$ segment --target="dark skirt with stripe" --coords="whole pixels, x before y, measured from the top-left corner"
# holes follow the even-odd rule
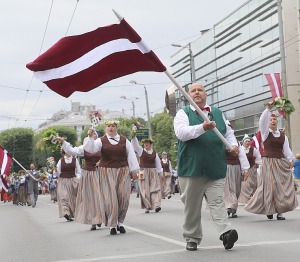
[[[104,222],[104,202],[102,194],[100,190],[100,185],[99,172],[97,168],[96,171],[92,171],[82,170],[82,174],[80,178],[76,202],[76,206],[75,221],[84,224],[90,224],[88,225],[96,224],[100,224]]]
[[[287,159],[282,159],[262,157],[262,162],[261,173],[258,182],[258,186],[253,196],[245,207],[246,211],[257,214],[271,215],[277,213],[283,213],[294,210],[298,206],[298,202],[296,197],[293,180],[292,170],[289,168],[290,164]]]
[[[227,171],[225,180],[224,193],[224,200],[226,209],[230,208],[236,210],[237,210],[238,206],[238,200],[241,190],[241,182],[242,178],[241,169],[240,165],[227,165]]]
[[[105,225],[111,227],[116,227],[118,222],[123,223],[125,219],[129,205],[130,196],[131,190],[131,181],[130,174],[128,166],[124,167],[118,168],[112,168],[100,167],[100,189],[103,200],[104,207],[105,213]]]
[[[254,166],[248,170],[249,174],[248,178],[247,180],[242,182],[241,188],[241,192],[239,198],[239,202],[244,204],[248,203],[248,202],[253,195],[257,188],[257,168]]]
[[[74,216],[75,212],[76,200],[78,185],[78,179],[75,177],[71,178],[59,178],[57,189],[58,198],[58,202],[59,216],[60,218],[66,216],[64,215],[69,215],[72,219]]]

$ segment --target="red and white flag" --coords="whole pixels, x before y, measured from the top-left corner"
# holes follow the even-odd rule
[[[96,30],[79,35],[65,37],[61,39],[48,50],[33,61],[25,66],[33,72],[35,77],[46,84],[51,89],[62,96],[67,97],[76,91],[87,92],[113,79],[126,75],[140,71],[146,71],[165,72],[166,68],[151,49],[146,46],[142,39],[123,18],[120,23],[98,28]]]
[[[280,77],[280,73],[267,73],[269,74],[265,74],[265,76],[268,82],[271,91],[272,97],[272,99],[274,99],[278,97],[283,97],[283,92]]]
[[[12,163],[13,159],[11,155],[9,154],[7,150],[3,149],[0,145],[0,162],[1,174],[6,174],[4,175],[9,176],[10,174],[10,170]]]

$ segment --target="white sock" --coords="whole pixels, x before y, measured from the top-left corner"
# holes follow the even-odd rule
[[[118,226],[120,227],[123,226],[123,223],[118,222]]]

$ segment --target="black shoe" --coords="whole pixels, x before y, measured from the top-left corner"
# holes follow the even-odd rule
[[[238,234],[236,230],[234,229],[232,230],[230,230],[224,233],[220,236],[220,240],[224,241],[223,242],[223,244],[226,250],[231,249],[234,245],[234,244],[238,239]]]
[[[102,224],[97,224],[98,227],[101,227]]]
[[[117,231],[118,231],[123,234],[127,232],[126,231],[124,227],[122,226],[118,227],[120,226],[117,226]]]
[[[36,205],[32,205],[32,208],[35,208]]]
[[[285,220],[285,217],[281,216],[278,216],[277,214],[277,220]]]
[[[93,224],[90,229],[92,231],[96,230],[96,226],[97,225]]]
[[[146,208],[145,213],[149,213],[149,210],[147,209]]]
[[[160,210],[161,212],[161,207],[157,207],[156,209],[155,207],[155,212],[157,212],[157,214]]]
[[[237,214],[236,213],[232,213],[232,218],[237,218]]]
[[[232,212],[231,208],[227,208],[227,213],[229,217]]]
[[[267,215],[268,220],[269,219],[273,219],[273,215]]]
[[[70,219],[69,215],[65,214],[67,215],[64,215],[64,217],[68,222]]]
[[[186,250],[191,251],[196,251],[197,249],[197,243],[193,242],[187,242],[186,246]]]
[[[171,195],[169,195],[168,198],[169,200],[171,197]]]
[[[111,230],[110,228],[110,235],[116,235],[117,233],[116,228],[112,228]]]

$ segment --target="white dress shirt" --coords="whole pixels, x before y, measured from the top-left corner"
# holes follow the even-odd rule
[[[81,174],[81,169],[79,163],[77,159],[75,159],[76,163],[75,161],[76,165],[75,170],[75,174],[77,178],[80,178]],[[60,159],[57,164],[57,173],[56,173],[58,176],[59,177],[61,173],[61,159]],[[68,157],[64,156],[64,159],[67,164],[70,164],[72,162],[73,156]]]
[[[131,144],[127,138],[126,140],[126,144],[127,160],[130,172],[137,172],[139,169],[139,165],[133,148]],[[95,153],[99,151],[101,152],[102,146],[102,142],[99,138],[95,140],[91,137],[90,138],[84,141],[84,145],[83,146],[84,150],[85,150],[90,153]],[[120,139],[120,135],[118,133],[116,136],[112,137],[106,134],[107,137],[109,142],[113,145],[115,145],[119,143]]]
[[[178,139],[184,142],[198,137],[206,132],[203,128],[203,124],[196,125],[192,126],[189,123],[189,119],[187,115],[182,108],[177,113],[174,119],[174,128],[176,136]],[[230,145],[234,146],[238,146],[238,144],[234,134],[234,130],[227,125],[226,123],[227,121],[224,115],[222,114],[223,115],[223,119],[226,126],[226,133],[224,136]],[[191,104],[190,107],[194,112],[196,110],[195,109]],[[208,116],[208,111],[204,111],[202,112]]]
[[[133,145],[134,150],[138,155],[140,157],[144,151],[149,154],[151,154],[153,153],[153,149],[151,147],[151,150],[147,151],[146,149],[141,147],[139,144],[137,137],[134,137],[131,141],[132,147]],[[163,169],[161,165],[160,158],[159,158],[157,153],[156,152],[155,165],[156,169],[159,174],[161,175],[163,171]]]
[[[272,114],[271,110],[267,109],[265,109],[262,114],[259,121],[259,127],[261,132],[262,142],[264,142],[267,138],[268,137],[270,132],[272,132],[272,134],[274,137],[278,137],[280,136],[280,132],[278,129],[275,131],[269,128],[270,123],[271,119],[271,114]],[[290,162],[295,158],[289,146],[288,138],[287,138],[285,134],[285,140],[283,146],[283,153],[286,159],[287,158]]]

